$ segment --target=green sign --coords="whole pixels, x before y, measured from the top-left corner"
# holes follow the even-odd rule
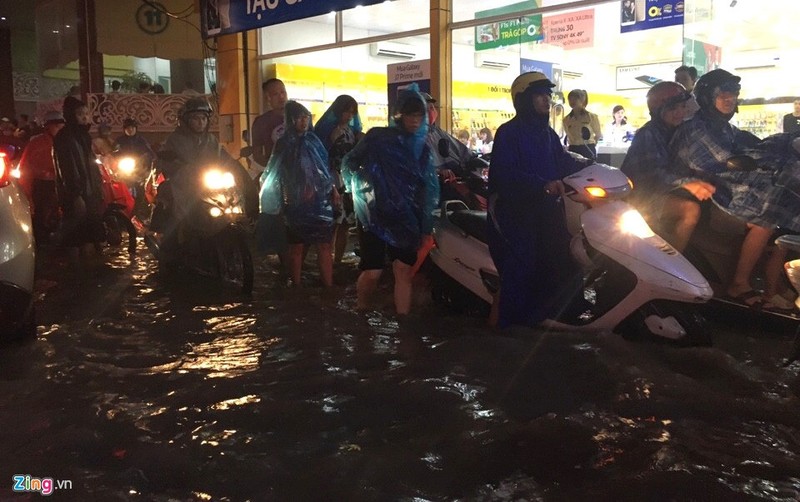
[[[530,42],[543,41],[542,24],[542,15],[533,15],[500,22],[476,26],[474,47],[477,51]],[[523,11],[538,8],[538,0],[530,0],[498,8],[476,12],[474,17],[477,19]]]

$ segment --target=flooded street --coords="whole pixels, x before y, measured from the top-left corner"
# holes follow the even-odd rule
[[[682,349],[649,343],[631,343],[613,335],[594,336],[516,329],[499,335],[486,329],[482,319],[457,315],[431,304],[422,290],[416,315],[398,322],[391,314],[391,291],[385,283],[373,313],[355,312],[355,264],[336,271],[340,287],[332,294],[314,287],[315,275],[309,274],[302,294],[283,288],[274,262],[256,258],[256,285],[251,299],[220,289],[216,282],[184,274],[163,275],[142,244],[136,258],[111,250],[73,274],[62,260],[42,260],[37,279],[39,335],[35,341],[0,345],[0,500],[38,500],[38,494],[12,492],[12,475],[54,479],[58,500],[416,500],[800,500],[800,363],[780,367],[792,347],[792,334],[715,324],[715,347]]]

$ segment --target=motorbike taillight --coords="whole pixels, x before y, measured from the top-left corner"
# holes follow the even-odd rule
[[[10,184],[11,178],[11,165],[7,158],[5,152],[0,152],[0,188],[4,187]]]

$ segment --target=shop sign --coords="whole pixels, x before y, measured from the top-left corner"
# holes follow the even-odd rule
[[[694,66],[698,71],[698,75],[702,75],[707,72],[720,67],[722,48],[708,43],[686,38],[685,37],[683,45],[683,61],[686,66]]]
[[[387,98],[388,98],[390,117],[393,112],[393,106],[396,102],[400,91],[406,88],[412,83],[417,83],[421,92],[431,93],[431,82],[430,59],[391,64],[387,66]]]
[[[544,17],[542,28],[544,36],[544,42],[550,44],[560,46],[567,50],[574,49],[592,47],[594,39],[594,9],[587,9],[568,13]]]
[[[683,24],[684,18],[684,0],[620,0],[620,31],[623,33]]]
[[[520,17],[516,19],[476,26],[474,42],[475,50],[479,51],[529,42],[534,42],[543,40],[542,29],[542,15]],[[476,12],[474,17],[478,19],[538,8],[538,2],[534,0],[514,4],[499,8]]]
[[[329,0],[324,2],[318,1],[286,0],[200,0],[202,32],[204,38],[225,34],[235,33],[263,27],[349,9],[359,6],[365,6],[382,3],[384,0]]]
[[[616,69],[616,91],[640,89],[647,89],[661,81],[670,81],[674,80],[674,70],[681,65],[681,61],[675,61],[671,62],[636,65],[618,66]]]

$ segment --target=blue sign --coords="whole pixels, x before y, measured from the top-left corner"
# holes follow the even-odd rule
[[[207,38],[219,35],[235,33],[263,27],[349,9],[359,6],[364,6],[382,3],[384,0],[331,0],[325,1],[311,0],[200,0],[201,20],[203,37]]]
[[[533,71],[537,71],[542,73],[548,77],[555,85],[554,92],[562,91],[562,69],[554,66],[554,63],[520,58],[520,74]]]
[[[684,18],[684,0],[620,0],[620,29],[621,33],[650,29],[683,24]]]

